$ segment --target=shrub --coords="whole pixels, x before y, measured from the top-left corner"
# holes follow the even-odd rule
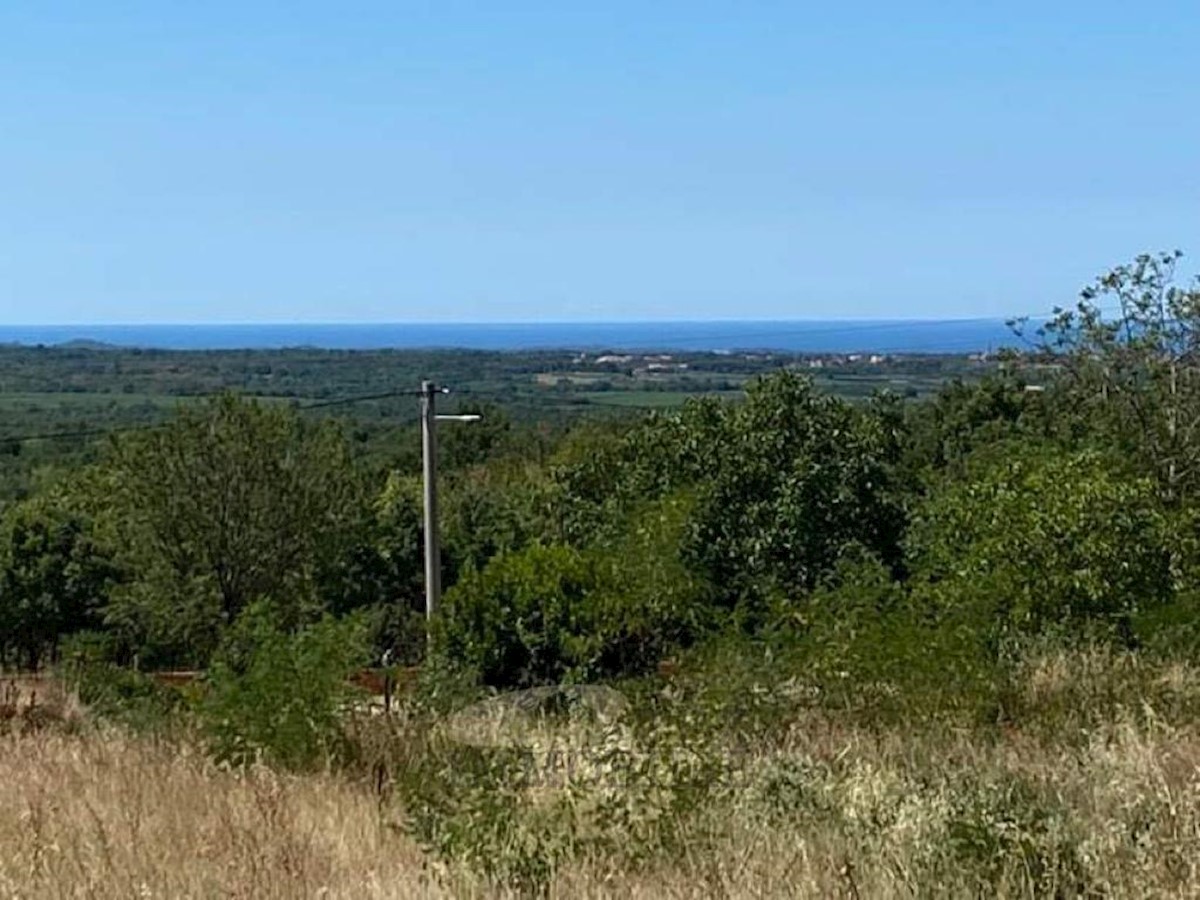
[[[747,403],[730,411],[725,432],[715,443],[701,444],[704,476],[697,490],[698,501],[687,556],[723,591],[726,600],[759,599],[773,589],[798,599],[830,575],[846,555],[863,546],[890,565],[898,562],[903,516],[890,491],[890,469],[895,446],[879,418],[838,399],[818,393],[807,380],[786,372],[757,382],[747,389]]]
[[[436,741],[396,773],[396,787],[404,804],[406,830],[428,853],[445,862],[462,864],[491,881],[514,890],[521,895],[545,895],[557,867],[572,855],[577,840],[570,805],[561,799],[548,803],[535,804],[528,795],[532,770],[526,751],[510,748],[483,748]]]
[[[170,731],[181,723],[185,708],[184,695],[172,688],[162,685],[148,675],[114,663],[109,635],[99,632],[80,632],[64,642],[63,655],[65,661],[62,671],[65,681],[91,713],[111,722],[117,722],[134,730],[158,733]]]
[[[910,558],[919,594],[941,610],[974,608],[996,647],[1012,637],[1053,631],[1067,637],[1093,633],[1131,639],[1131,616],[1140,609],[1168,602],[1172,593],[1171,551],[1165,524],[1149,480],[1122,477],[1092,454],[1015,458],[991,467],[968,481],[952,484],[932,497],[918,513],[910,538]]]
[[[705,575],[726,607],[747,599],[759,601],[775,589],[799,598],[829,574],[849,548],[862,544],[890,564],[898,562],[903,515],[893,495],[891,471],[898,448],[882,417],[816,391],[810,381],[787,371],[750,383],[745,404],[734,405],[707,398],[690,401],[680,412],[653,416],[621,438],[597,444],[596,451],[555,472],[565,500],[568,538],[580,543],[605,539],[626,522],[630,511],[651,500],[687,492],[694,498],[682,546],[690,567]]]
[[[755,744],[787,732],[790,725],[819,709],[870,727],[903,723],[915,728],[995,722],[1003,672],[985,650],[979,629],[962,615],[929,616],[880,563],[870,557],[842,565],[834,578],[814,591],[803,605],[778,600],[772,624],[752,635],[725,631],[684,656],[672,687],[687,697],[690,710],[709,710],[715,726]]]
[[[0,662],[10,658],[29,669],[36,669],[47,657],[54,658],[62,637],[100,625],[100,611],[119,576],[118,570],[96,544],[88,518],[72,508],[68,497],[54,495],[18,504],[0,519]]]
[[[285,768],[300,769],[343,759],[348,749],[341,716],[352,696],[347,677],[366,660],[365,625],[357,616],[339,620],[328,617],[311,626],[292,632],[282,629],[277,612],[269,603],[261,602],[250,605],[226,635],[209,671],[209,689],[199,703],[200,722],[215,758],[241,766],[262,756]]]
[[[158,656],[156,664],[205,666],[223,631],[254,599],[270,595],[291,626],[311,619],[320,602],[319,590],[355,538],[363,510],[362,484],[355,476],[347,444],[334,423],[309,424],[294,411],[226,394],[194,407],[183,408],[165,427],[126,433],[110,445],[101,464],[79,481],[81,501],[95,513],[97,538],[128,577],[113,590],[105,610],[105,622],[135,646]]]
[[[685,500],[674,499],[644,506],[633,519],[623,539],[611,545],[582,550],[562,545],[535,545],[496,557],[480,571],[466,573],[447,594],[435,635],[438,654],[478,673],[483,683],[499,687],[528,686],[635,672],[655,664],[666,649],[688,641],[707,626],[706,586],[683,567],[678,558],[677,538],[687,514]]]

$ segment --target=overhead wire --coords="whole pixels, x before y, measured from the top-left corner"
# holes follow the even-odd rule
[[[12,435],[0,435],[0,445],[9,445],[40,441],[111,436],[166,427],[167,423],[157,423],[106,428],[79,429]],[[398,397],[410,397],[419,396],[419,391],[408,390],[391,391],[297,404],[293,408],[300,412]],[[201,395],[179,395],[178,400],[193,400],[210,399],[218,394],[205,394]],[[250,399],[262,399],[252,395],[245,395]]]

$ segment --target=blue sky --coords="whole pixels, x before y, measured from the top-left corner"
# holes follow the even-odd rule
[[[1069,300],[1090,276],[1143,250],[1183,248],[1188,272],[1200,268],[1200,64],[1200,4],[1193,2],[832,3],[566,2],[160,2],[8,0],[0,12],[0,323],[458,321],[1002,316],[1040,311]]]

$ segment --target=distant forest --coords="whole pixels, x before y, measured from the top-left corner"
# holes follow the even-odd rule
[[[227,391],[300,410],[307,420],[337,418],[358,450],[400,466],[411,464],[417,447],[415,390],[421,379],[432,377],[453,390],[444,402],[447,411],[488,409],[490,420],[542,433],[557,432],[580,421],[625,418],[650,410],[679,408],[691,396],[706,395],[738,400],[753,377],[785,368],[811,373],[820,390],[861,400],[882,389],[909,398],[929,396],[950,379],[974,379],[992,367],[988,362],[956,355],[906,355],[735,353],[409,351],[332,351],[313,349],[223,351],[178,351],[120,348],[81,342],[59,346],[0,345],[0,502],[29,496],[36,472],[44,482],[57,469],[94,459],[107,432],[161,423],[182,408]]]

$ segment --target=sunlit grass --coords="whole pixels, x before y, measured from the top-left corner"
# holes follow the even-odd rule
[[[610,718],[593,721],[512,723],[503,717],[429,721],[400,714],[388,725],[374,718],[360,767],[285,776],[258,765],[236,771],[214,765],[189,739],[154,740],[87,723],[0,738],[0,896],[185,897],[371,897],[500,896],[539,890],[556,897],[1200,896],[1200,729],[1188,719],[1200,672],[1186,663],[1151,665],[1126,654],[1091,651],[1044,653],[1018,669],[1013,708],[1029,710],[1028,721],[989,726],[873,725],[847,721],[806,701],[803,694],[767,740],[749,743],[732,733]],[[492,745],[509,754],[516,743],[531,750],[507,775],[463,768]],[[413,829],[413,797],[434,788],[453,800],[425,834]],[[458,834],[441,853],[427,838]],[[371,741],[387,771],[373,769]],[[424,780],[419,790],[403,782],[416,773]],[[479,793],[495,777],[495,795]]]

